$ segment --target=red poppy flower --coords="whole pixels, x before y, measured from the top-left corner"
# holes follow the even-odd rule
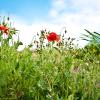
[[[50,41],[59,41],[60,40],[60,36],[55,33],[56,32],[52,32],[47,36],[47,40]]]
[[[9,29],[9,28],[5,26],[0,25],[0,31],[4,31],[2,32],[6,33],[7,36]]]

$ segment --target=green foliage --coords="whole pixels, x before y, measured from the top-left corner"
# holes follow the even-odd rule
[[[91,32],[85,29],[85,30],[88,34],[89,35],[83,34],[84,38],[83,36],[82,39],[90,42],[91,43],[100,43],[100,33],[95,32]]]
[[[9,43],[9,39],[4,39],[2,38],[0,49],[0,100],[99,100],[100,98],[100,77],[99,79],[100,73],[100,44],[96,42],[97,43],[92,43],[81,49],[77,49],[69,48],[71,44],[66,47],[70,49],[63,49],[62,47],[58,48],[49,47],[45,49],[42,48],[42,42],[40,45],[41,47],[35,51],[31,52],[29,48],[30,46],[25,48],[23,51],[17,51],[18,46],[22,44],[19,40],[11,46],[9,46],[8,41]],[[43,31],[42,34],[44,36]],[[71,41],[73,40],[67,39]],[[42,37],[41,40],[43,39]]]
[[[1,48],[0,57],[0,98],[3,99],[27,100],[97,100],[100,98],[99,95],[100,84],[99,81],[100,72],[99,67],[100,67],[99,56],[97,55],[93,56],[95,55],[89,51],[85,51],[85,47],[84,49],[68,51],[60,52],[55,49],[42,50],[41,54],[38,52],[33,52],[33,53],[27,48],[26,47],[23,51],[19,52],[13,47],[8,47],[4,46]],[[82,57],[78,57],[75,55],[79,55],[81,54],[85,55]]]

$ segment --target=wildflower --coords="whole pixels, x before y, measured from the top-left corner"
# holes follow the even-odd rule
[[[8,35],[9,28],[5,26],[0,25],[0,31],[1,31],[7,35]]]
[[[47,40],[50,41],[57,41],[57,43],[60,39],[60,36],[55,33],[56,32],[52,32],[47,36]]]

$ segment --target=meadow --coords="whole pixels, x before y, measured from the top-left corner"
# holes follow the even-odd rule
[[[19,51],[17,50],[19,45],[22,45],[22,43],[19,39],[15,42],[14,43],[13,40],[13,35],[17,34],[17,30],[11,26],[4,20],[0,23],[0,100],[100,100],[100,34],[96,32],[91,32],[87,30],[84,30],[89,34],[87,35],[83,35],[83,39],[90,42],[83,48],[78,48],[73,46],[73,41],[74,39],[69,37],[66,43],[65,44],[63,39],[59,42],[60,38],[61,37],[56,34],[51,35],[51,32],[46,32],[42,30],[40,36],[40,41],[39,45],[37,40],[33,42],[28,46],[23,49],[25,50]],[[45,48],[43,45],[43,40],[46,39],[50,42],[49,43]],[[30,48],[35,45],[33,44],[36,43],[37,45],[37,49],[33,51],[30,51]],[[54,42],[58,43],[57,47],[53,47]],[[9,42],[9,41],[13,41],[12,45],[10,47]],[[7,38],[3,38],[3,35],[7,35]]]

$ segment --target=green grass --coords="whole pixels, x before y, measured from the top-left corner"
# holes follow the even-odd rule
[[[52,50],[48,49],[50,48],[39,51],[32,52],[27,48],[20,52],[18,52],[14,46],[10,47],[10,46],[5,45],[0,47],[0,100],[99,100],[100,98],[100,77],[100,51],[97,55],[92,49],[86,48],[82,49],[62,50],[64,51],[60,52],[54,48]]]
[[[100,38],[100,34],[96,32],[91,32],[87,30],[88,35],[84,34],[83,40],[87,40],[91,43],[81,49],[78,48],[76,49],[73,48],[73,42],[74,38],[68,38],[66,43],[64,44],[64,37],[61,37],[63,41],[59,42],[58,43],[58,49],[52,47],[53,42],[49,44],[48,48],[43,49],[43,43],[46,36],[45,32],[46,31],[41,31],[40,41],[40,45],[36,45],[41,47],[36,51],[30,51],[30,47],[35,44],[33,43],[38,43],[38,41],[35,41],[22,51],[17,51],[18,46],[23,44],[20,41],[17,30],[11,26],[12,25],[6,22],[10,22],[9,17],[6,19],[4,16],[3,21],[0,21],[0,25],[8,28],[9,30],[7,34],[9,38],[3,38],[3,35],[6,35],[3,28],[0,31],[0,100],[100,100],[100,42],[99,44]],[[13,35],[14,35],[18,36],[18,38],[17,42],[13,42]],[[9,46],[9,43],[10,39],[13,44],[13,46]],[[47,33],[49,34],[51,32],[46,32]],[[66,29],[65,32],[66,34]]]

